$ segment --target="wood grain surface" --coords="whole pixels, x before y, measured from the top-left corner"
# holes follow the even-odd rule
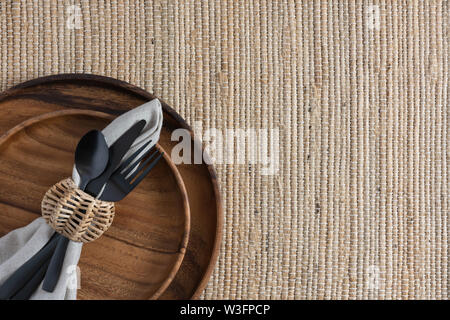
[[[190,216],[187,194],[182,180],[176,168],[167,155],[133,192],[117,205],[117,212],[114,223],[103,236],[83,248],[83,253],[80,262],[82,280],[79,299],[136,299],[157,298],[168,286],[178,270],[183,258],[188,241]],[[23,219],[32,220],[40,213],[40,203],[44,192],[57,181],[71,175],[75,148],[80,138],[91,129],[101,129],[106,126],[111,117],[87,110],[69,110],[51,112],[28,120],[11,130],[0,138],[0,208],[23,208],[20,214]],[[16,218],[13,210],[9,210],[9,214],[5,216],[0,212],[2,234],[23,225]]]
[[[32,117],[40,116],[50,112],[69,109],[91,110],[117,116],[155,97],[139,88],[114,79],[92,75],[76,74],[66,74],[36,79],[19,85],[0,94],[0,135]],[[177,250],[176,246],[161,250],[158,260],[148,259],[140,260],[139,269],[134,269],[133,259],[142,246],[157,246],[147,235],[157,227],[141,221],[146,218],[139,214],[133,219],[125,218],[133,213],[130,206],[131,199],[127,198],[117,206],[117,210],[124,213],[116,218],[110,231],[111,237],[97,242],[98,250],[85,245],[80,262],[82,273],[82,287],[79,293],[80,298],[148,298],[156,284],[152,277],[153,273],[159,271],[147,267],[168,260],[167,251]],[[197,298],[205,287],[217,259],[222,232],[222,223],[223,215],[219,190],[214,169],[204,163],[199,165],[185,164],[176,166],[186,186],[191,215],[191,233],[185,256],[178,271],[169,286],[161,295],[161,299],[182,299]],[[59,141],[57,136],[63,131],[73,138],[65,142],[63,150],[55,151],[64,161],[52,162],[51,170],[46,170],[40,185],[33,185],[28,178],[39,164],[52,160],[44,159],[44,153],[35,161],[22,167],[23,161],[19,158],[17,165],[10,162],[5,166],[10,169],[15,166],[21,170],[20,189],[10,193],[10,188],[0,179],[0,200],[2,209],[2,216],[8,217],[8,222],[0,222],[0,235],[26,224],[35,218],[30,212],[39,213],[39,201],[35,202],[46,190],[43,185],[48,186],[67,174],[65,165],[72,162],[69,151],[73,152],[77,135],[81,134],[77,129],[67,132],[60,122],[50,123],[55,141]],[[171,132],[178,128],[191,129],[175,111],[162,101],[164,112],[164,124],[159,143],[169,154],[176,142],[171,140]],[[41,133],[43,129],[38,125],[24,131],[24,139],[30,143],[30,135],[39,142],[48,141]],[[118,262],[106,265],[102,263],[109,251],[121,258],[120,263],[123,274],[117,274],[113,271],[118,268]],[[148,209],[147,193],[136,192],[134,207]],[[24,156],[27,149],[20,148],[12,142],[6,142],[2,148],[11,148],[8,153]],[[81,116],[84,124],[90,126],[96,125],[102,127],[105,123],[94,117]],[[138,281],[131,285],[128,276],[133,271]],[[169,235],[160,233],[158,241],[166,241]],[[54,148],[55,144],[46,142],[46,148]],[[153,253],[158,251],[159,247],[153,247]],[[162,167],[155,177],[162,173]],[[129,297],[131,290],[135,296]],[[3,152],[0,158],[3,163]],[[22,192],[25,188],[30,192]]]

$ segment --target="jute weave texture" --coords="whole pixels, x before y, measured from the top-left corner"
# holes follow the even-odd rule
[[[449,201],[448,158],[449,50],[448,1],[159,1],[8,1],[0,2],[0,90],[43,75],[78,72],[106,75],[130,82],[152,92],[170,104],[191,124],[201,120],[203,128],[230,129],[280,129],[280,170],[274,175],[264,175],[254,166],[246,164],[216,165],[222,189],[225,213],[224,237],[218,264],[202,298],[341,299],[429,299],[449,297]],[[80,8],[79,21],[72,18]]]

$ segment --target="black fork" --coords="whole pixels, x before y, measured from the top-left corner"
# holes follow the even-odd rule
[[[159,161],[163,155],[155,146],[143,153],[143,152],[148,146],[150,142],[145,144],[125,161],[117,168],[110,178],[99,198],[99,200],[116,202],[121,200],[135,188],[136,188],[155,166]]]

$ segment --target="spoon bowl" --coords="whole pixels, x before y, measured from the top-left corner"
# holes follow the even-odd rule
[[[84,190],[89,182],[103,173],[108,163],[109,155],[109,150],[103,134],[97,130],[92,130],[82,137],[76,148],[75,157],[75,165],[80,177],[80,182],[79,189]]]

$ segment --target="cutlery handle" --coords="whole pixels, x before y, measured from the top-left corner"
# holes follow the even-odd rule
[[[4,300],[11,299],[19,290],[25,286],[28,281],[36,274],[44,263],[49,260],[53,253],[56,247],[58,238],[54,233],[45,246],[38,252],[20,267],[0,286],[0,300]]]
[[[40,268],[32,278],[28,281],[26,285],[17,292],[11,299],[12,300],[29,300],[29,299],[32,295],[38,288],[44,278],[45,275],[50,262],[50,257]]]
[[[49,292],[53,292],[58,282],[62,268],[66,252],[67,247],[69,242],[69,239],[62,235],[58,234],[58,243],[49,264],[44,280],[42,288],[45,291]]]
[[[89,179],[81,178],[80,177],[81,181],[79,187],[79,189],[83,191],[85,190],[87,185],[89,181]]]

